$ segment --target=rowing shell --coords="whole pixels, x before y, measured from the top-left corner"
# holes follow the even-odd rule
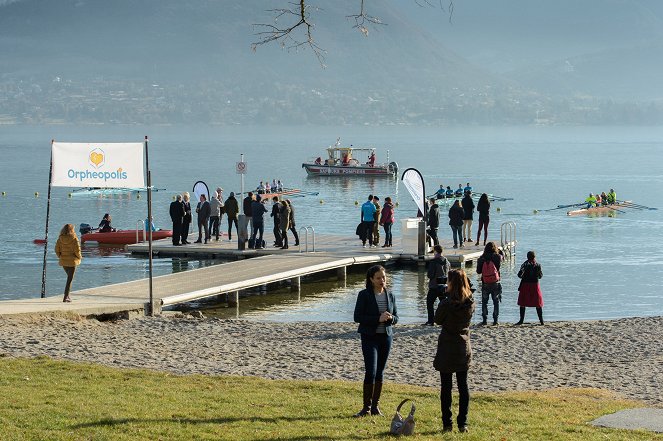
[[[611,205],[579,209],[566,212],[568,216],[589,215],[593,215],[608,214],[613,213],[616,209],[620,208],[628,208],[632,201],[624,201],[624,202]]]

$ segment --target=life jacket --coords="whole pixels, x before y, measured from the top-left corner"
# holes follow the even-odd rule
[[[494,263],[491,258],[486,258],[482,265],[482,283],[497,283],[500,279],[499,273]]]

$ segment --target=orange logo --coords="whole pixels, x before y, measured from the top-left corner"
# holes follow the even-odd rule
[[[90,152],[89,159],[89,163],[96,168],[98,168],[102,166],[105,162],[105,156],[103,150],[96,148]]]

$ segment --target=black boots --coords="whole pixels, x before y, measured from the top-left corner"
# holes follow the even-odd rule
[[[371,402],[373,394],[373,390],[374,388],[373,384],[366,384],[366,382],[363,386],[363,407],[358,413],[354,414],[354,417],[362,417],[371,414]]]
[[[370,411],[371,415],[378,415],[382,416],[383,415],[379,408],[379,402],[381,394],[383,382],[376,382],[373,387],[372,400]]]

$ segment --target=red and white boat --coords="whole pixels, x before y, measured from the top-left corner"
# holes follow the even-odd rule
[[[149,236],[144,230],[118,230],[110,232],[100,232],[96,231],[84,234],[81,237],[81,242],[96,242],[100,244],[125,245],[132,244],[142,241],[146,241]],[[158,230],[152,232],[152,240],[154,241],[166,238],[172,237],[172,230]]]
[[[382,176],[391,177],[396,176],[398,169],[398,163],[389,161],[387,156],[387,163],[376,163],[376,149],[371,147],[370,148],[340,147],[340,137],[334,146],[327,147],[327,156],[324,160],[321,156],[309,162],[302,164],[308,175],[319,176]],[[360,155],[367,155],[367,161],[363,162],[356,158]]]

